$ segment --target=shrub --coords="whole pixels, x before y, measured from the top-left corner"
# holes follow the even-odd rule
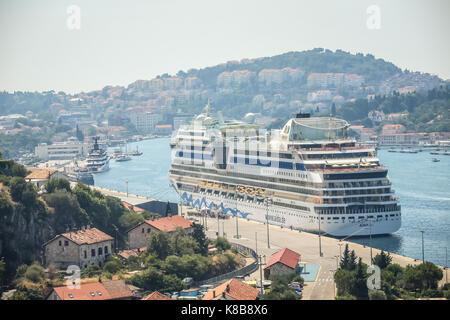
[[[111,274],[115,274],[120,270],[122,269],[122,263],[118,260],[114,259],[107,262],[105,264],[103,268],[104,271]]]
[[[351,295],[345,295],[341,296],[336,296],[336,300],[356,300],[356,297]]]
[[[381,290],[369,290],[368,293],[369,300],[387,300],[386,294]]]
[[[41,281],[45,278],[45,275],[44,268],[37,263],[36,262],[29,266],[24,274],[24,277],[29,280],[35,283],[37,283]]]

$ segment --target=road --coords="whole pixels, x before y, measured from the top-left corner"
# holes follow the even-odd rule
[[[362,258],[363,263],[370,264],[370,248],[362,245],[324,236],[321,237],[322,256],[319,255],[319,239],[318,235],[310,233],[297,231],[270,225],[269,228],[269,247],[267,239],[267,229],[265,224],[244,219],[238,219],[238,229],[240,238],[236,240],[236,218],[223,219],[219,220],[219,235],[224,236],[230,241],[244,245],[253,249],[259,254],[265,256],[266,261],[275,252],[286,247],[301,254],[301,263],[306,263],[310,265],[321,265],[315,282],[305,282],[303,295],[303,299],[322,300],[332,300],[335,296],[335,288],[333,278],[334,273],[337,267],[337,261],[344,250],[346,244],[348,244],[350,250],[354,250],[357,256]],[[206,233],[209,238],[215,238],[218,231],[217,218],[207,218],[207,225],[208,229]],[[416,261],[410,258],[391,253],[393,263],[397,263],[403,266],[410,264],[418,264],[422,261]],[[250,280],[255,280],[259,281],[259,270],[247,277]],[[382,250],[372,248],[372,255],[374,256]]]

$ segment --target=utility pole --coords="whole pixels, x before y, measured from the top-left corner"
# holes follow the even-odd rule
[[[258,251],[257,240],[257,232],[255,232],[255,249],[256,255],[258,255]]]
[[[419,231],[422,233],[422,257],[423,263],[425,262],[424,259],[424,232],[423,230]]]
[[[369,220],[370,228],[370,245],[369,243],[370,247],[370,263],[373,264],[372,248],[372,224]]]
[[[217,237],[221,236],[220,235],[219,231],[220,231],[219,216],[217,208],[217,205],[214,205],[214,210],[217,217],[217,224],[218,226]]]
[[[262,265],[263,265],[262,261],[262,257],[266,258],[265,257],[265,255],[263,256],[259,255],[258,257],[259,261],[260,273],[260,285],[261,297],[264,294],[263,289],[263,284],[262,269]]]
[[[318,228],[319,226],[319,236],[318,234],[319,240],[319,254],[321,258],[323,254],[322,255],[321,244],[321,224],[320,209],[319,212],[319,223]]]
[[[235,195],[235,208],[236,224],[236,234],[235,238],[238,239],[240,238],[238,230],[238,219],[237,202],[237,192]]]
[[[448,283],[448,276],[447,271],[448,267],[447,252],[447,247],[445,247],[445,283]]]
[[[269,204],[270,206],[273,202],[271,198],[266,197],[265,201],[266,203],[266,218],[267,236],[267,244],[268,248],[270,248],[269,233],[269,225],[268,216]]]

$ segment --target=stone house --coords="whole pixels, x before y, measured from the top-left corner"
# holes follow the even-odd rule
[[[264,268],[264,275],[265,279],[269,279],[271,275],[277,276],[295,273],[298,269],[298,263],[300,259],[300,254],[297,253],[287,248],[286,248],[277,252],[272,255]]]
[[[140,223],[128,231],[128,245],[129,249],[133,249],[142,248],[147,246],[147,240],[153,232],[165,232],[171,234],[178,228],[182,229],[187,233],[191,233],[193,230],[192,226],[192,222],[178,215],[152,220],[146,220]]]
[[[58,235],[54,238],[44,244],[45,265],[48,266],[52,264],[61,269],[66,268],[71,265],[76,265],[81,268],[85,268],[91,265],[97,265],[102,266],[107,258],[113,253],[113,244],[114,238],[95,228],[91,228],[87,227],[79,230]]]
[[[25,177],[25,180],[34,184],[38,189],[42,189],[45,185],[47,181],[53,178],[62,178],[67,180],[68,178],[64,173],[53,169],[35,169],[29,174]]]

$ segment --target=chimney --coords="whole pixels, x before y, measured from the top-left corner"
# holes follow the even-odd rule
[[[228,283],[226,287],[226,292],[230,292],[230,286]]]
[[[216,296],[216,293],[214,289],[213,291],[213,298],[217,297]]]

